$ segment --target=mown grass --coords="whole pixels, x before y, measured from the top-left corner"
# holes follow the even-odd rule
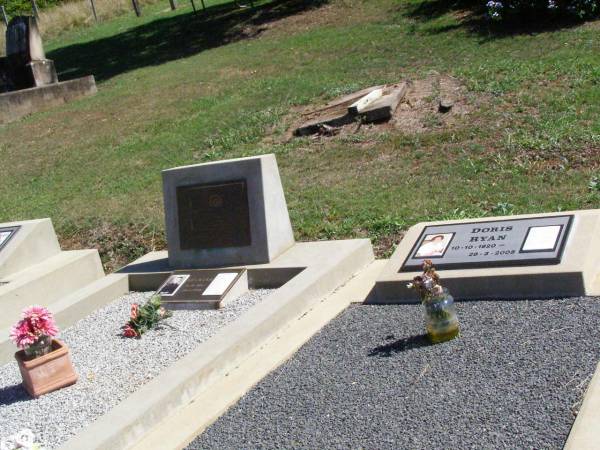
[[[404,0],[259,1],[254,11],[208,1],[209,13],[193,15],[188,4],[171,13],[163,4],[146,7],[143,19],[124,16],[92,28],[73,32],[47,43],[48,56],[55,60],[63,79],[90,73],[97,75],[99,94],[0,128],[0,157],[4,163],[0,188],[0,221],[49,216],[69,246],[107,240],[106,234],[120,232],[124,239],[149,234],[160,247],[163,224],[160,170],[178,165],[273,152],[277,155],[295,231],[299,240],[372,236],[381,255],[388,254],[407,227],[422,220],[600,207],[600,194],[589,186],[600,165],[600,84],[598,22],[557,27],[534,33],[502,32],[473,24],[475,16],[434,1]],[[406,78],[421,79],[437,72],[458,77],[477,106],[468,117],[447,128],[436,125],[435,119],[424,132],[414,133],[387,130],[379,135],[360,131],[354,135],[321,140],[299,138],[286,143],[281,139],[300,106],[315,104],[362,87]],[[149,239],[121,251],[129,258],[150,248]],[[103,249],[118,260],[119,251]]]

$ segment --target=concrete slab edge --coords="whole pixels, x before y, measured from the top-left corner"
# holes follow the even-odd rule
[[[600,444],[600,364],[598,364],[586,392],[582,405],[571,430],[564,448],[566,450],[595,450],[599,448]]]
[[[375,259],[369,239],[333,242],[323,248],[323,257],[316,260],[320,263],[308,267],[262,302],[183,358],[166,369],[158,376],[89,426],[85,428],[62,446],[61,450],[84,449],[121,449],[129,447],[170,414],[189,402],[206,386],[222,377],[238,365],[292,320],[331,293]]]
[[[367,297],[386,261],[379,260],[372,262],[343,286],[293,319],[262,346],[255,351],[224,377],[207,386],[188,403],[166,418],[139,440],[130,450],[167,450],[182,449],[214,422],[256,384],[269,373],[284,363],[303,345],[323,327],[352,303],[361,302]]]

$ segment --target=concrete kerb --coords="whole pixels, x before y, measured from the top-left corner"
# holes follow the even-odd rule
[[[0,125],[8,123],[17,120],[22,117],[36,112],[46,110],[86,96],[94,95],[97,91],[94,76],[88,76],[38,87],[29,88],[0,94]]]
[[[269,373],[285,362],[317,332],[352,303],[362,303],[369,294],[374,285],[375,280],[385,264],[386,260],[375,260],[344,285],[281,328],[276,334],[227,375],[206,386],[194,399],[163,420],[129,450],[171,450],[183,448],[237,402],[240,398]]]
[[[587,389],[582,405],[571,430],[564,448],[566,450],[597,450],[600,444],[600,363],[599,363]]]
[[[372,247],[369,240],[349,240],[297,244],[280,258],[279,266],[305,266],[302,271],[262,302],[176,363],[64,444],[60,449],[116,449],[129,447],[170,414],[188,403],[204,388],[236,367],[254,351],[270,339],[291,320],[295,319],[342,285],[354,275],[374,260]]]

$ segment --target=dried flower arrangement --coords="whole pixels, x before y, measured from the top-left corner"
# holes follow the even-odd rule
[[[419,295],[422,302],[426,302],[436,297],[443,295],[444,291],[442,286],[440,284],[440,279],[431,260],[425,260],[423,263],[423,274],[418,276],[414,277],[412,282],[406,286],[410,289],[414,289]]]
[[[453,299],[446,289],[444,289],[440,283],[440,279],[431,260],[425,260],[423,263],[423,272],[421,275],[414,277],[412,282],[407,285],[408,288],[413,289],[418,293],[425,310],[425,318],[427,333],[430,340],[434,343],[444,342],[450,340],[459,335],[460,330]]]
[[[156,327],[160,321],[172,316],[171,312],[167,310],[162,306],[160,295],[155,295],[142,306],[135,303],[131,305],[130,318],[126,324],[122,328],[122,335],[125,337],[140,338],[142,334],[152,328]]]

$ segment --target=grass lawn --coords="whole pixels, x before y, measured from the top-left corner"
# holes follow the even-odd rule
[[[184,1],[176,12],[168,11],[168,1],[145,8],[141,20],[130,14],[95,27],[74,31],[46,42],[47,56],[55,60],[61,80],[94,73],[99,87],[98,95],[0,127],[0,222],[51,216],[65,248],[98,246],[109,269],[148,250],[164,246],[162,198],[160,171],[172,166],[276,152],[296,236],[301,240],[371,236],[381,256],[388,254],[408,226],[424,220],[600,207],[600,186],[590,182],[600,174],[600,22],[570,24],[529,33],[516,30],[500,33],[480,25],[477,14],[442,0],[404,0],[256,1],[257,8],[236,9],[224,2],[205,0],[209,12],[195,15]],[[387,128],[381,133],[362,131],[332,138],[283,140],[302,106],[317,104],[366,86],[405,79],[422,80],[437,73],[456,77],[465,88],[465,96],[474,107],[468,115],[447,126],[432,117],[423,131],[411,132]]]

